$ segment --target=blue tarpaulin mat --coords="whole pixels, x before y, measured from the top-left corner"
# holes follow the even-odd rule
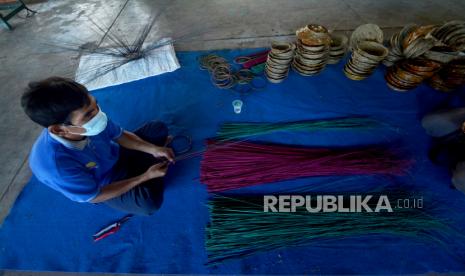
[[[106,225],[125,215],[102,205],[74,203],[32,178],[23,191],[0,229],[0,269],[51,271],[143,273],[246,273],[258,274],[275,273],[288,274],[385,273],[465,272],[464,242],[457,240],[445,246],[396,236],[357,236],[340,240],[272,250],[240,259],[229,260],[215,266],[206,266],[205,231],[209,216],[206,206],[208,195],[204,186],[199,181],[199,157],[179,162],[170,168],[166,181],[165,201],[157,213],[149,217],[135,217],[126,223],[119,232],[94,244],[92,235]],[[208,72],[199,69],[197,58],[205,52],[183,52],[178,54],[182,67],[174,72],[93,92],[103,110],[116,122],[131,131],[151,120],[161,120],[168,124],[172,134],[185,133],[192,136],[195,151],[201,149],[206,138],[213,137],[221,122],[242,121],[271,122],[329,118],[356,115],[367,115],[386,123],[391,127],[368,131],[358,130],[278,133],[256,138],[257,140],[309,146],[343,146],[382,143],[396,143],[407,150],[416,163],[407,176],[393,178],[370,176],[308,178],[247,188],[241,192],[269,192],[297,185],[307,185],[317,191],[327,183],[338,182],[340,190],[363,192],[377,187],[410,186],[425,197],[424,208],[431,204],[443,206],[445,211],[436,215],[449,220],[460,231],[465,227],[465,195],[451,187],[448,169],[433,165],[426,156],[431,140],[421,128],[420,119],[424,114],[435,109],[463,104],[462,93],[446,94],[435,91],[425,85],[407,93],[394,92],[387,87],[383,78],[385,68],[381,67],[365,81],[353,81],[346,78],[342,72],[343,64],[330,65],[318,76],[304,77],[292,72],[282,84],[268,84],[265,89],[243,94],[234,91],[217,89],[211,84]],[[254,50],[217,51],[231,61],[234,57]],[[234,114],[231,102],[240,98],[244,103],[241,114]]]

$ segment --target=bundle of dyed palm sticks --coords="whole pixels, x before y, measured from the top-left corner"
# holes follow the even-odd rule
[[[390,235],[415,239],[421,242],[443,245],[445,250],[449,250],[447,245],[452,242],[457,243],[463,240],[463,236],[443,220],[431,216],[432,206],[428,206],[428,214],[425,209],[401,208],[392,207],[394,212],[353,212],[349,213],[337,212],[330,212],[308,213],[304,207],[298,208],[292,213],[263,211],[263,196],[230,198],[224,197],[215,197],[209,201],[208,206],[212,218],[206,229],[206,248],[210,265],[218,263],[231,258],[238,258],[269,250],[294,246],[310,245],[314,247],[323,246],[327,247],[331,241],[353,237],[375,237],[381,235]],[[405,196],[389,193],[389,201],[396,201]]]
[[[270,123],[224,123],[221,127],[217,134],[217,139],[224,140],[236,139],[259,135],[280,131],[314,131],[332,129],[351,129],[355,128],[360,129],[372,129],[384,125],[380,122],[368,117],[356,116],[358,117],[347,117],[326,119],[310,120],[290,122]]]
[[[372,146],[356,148],[333,148],[301,147],[285,145],[256,143],[241,141],[229,141],[222,143],[210,140],[207,144],[207,148],[203,155],[201,163],[201,182],[206,184],[208,192],[220,192],[259,184],[316,176],[334,176],[374,174],[403,175],[412,164],[412,160],[402,158],[400,154],[384,146]]]

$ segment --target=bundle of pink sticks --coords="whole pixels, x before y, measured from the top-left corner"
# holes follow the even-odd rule
[[[335,176],[375,174],[402,175],[413,164],[413,160],[401,158],[399,154],[385,147],[379,146],[372,146],[356,148],[316,148],[231,141],[219,144],[209,140],[201,162],[201,182],[206,184],[209,192],[220,192],[254,185],[315,176]]]

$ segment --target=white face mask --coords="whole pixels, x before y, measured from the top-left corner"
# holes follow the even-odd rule
[[[87,131],[84,133],[73,133],[71,134],[76,134],[84,136],[94,136],[99,134],[106,128],[108,119],[105,113],[101,111],[100,106],[99,108],[99,112],[90,120],[86,123],[81,126]]]

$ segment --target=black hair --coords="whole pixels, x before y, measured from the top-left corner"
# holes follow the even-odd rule
[[[29,83],[28,87],[22,96],[21,101],[22,108],[31,120],[45,127],[56,124],[68,123],[70,114],[74,111],[89,105],[90,101],[86,87],[70,79],[59,77],[51,77],[40,81]]]

